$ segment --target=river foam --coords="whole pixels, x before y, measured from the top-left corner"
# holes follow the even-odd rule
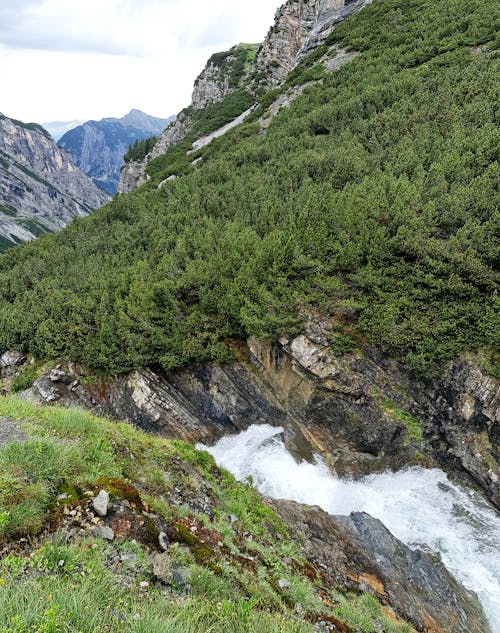
[[[450,481],[444,472],[438,469],[412,468],[397,472],[372,475],[357,481],[342,480],[333,476],[319,457],[314,464],[296,461],[287,450],[282,439],[282,428],[256,424],[238,435],[225,437],[212,447],[197,446],[210,452],[218,464],[231,472],[239,481],[251,477],[255,486],[265,495],[319,506],[331,514],[347,515],[354,511],[363,511],[381,520],[394,535],[409,546],[432,552],[439,552],[445,565],[465,587],[476,592],[488,618],[493,633],[500,633],[500,517],[494,508],[477,492],[460,487]]]

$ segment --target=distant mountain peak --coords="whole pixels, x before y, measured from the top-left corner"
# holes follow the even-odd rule
[[[102,190],[98,189],[89,177],[77,168],[67,153],[57,146],[54,140],[44,128],[34,123],[26,123],[0,115],[0,252],[21,242],[28,241],[41,234],[58,230],[70,223],[74,217],[84,216],[109,201],[109,197]]]
[[[99,121],[90,121],[67,132],[59,141],[59,145],[68,151],[72,156],[79,168],[89,175],[97,185],[113,195],[117,189],[123,158],[130,145],[136,141],[159,135],[167,127],[174,117],[164,119],[151,116],[138,109],[131,109],[129,113],[120,118],[104,118]]]

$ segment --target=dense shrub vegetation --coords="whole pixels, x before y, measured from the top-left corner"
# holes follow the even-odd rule
[[[357,316],[356,330],[422,374],[431,375],[445,361],[468,349],[493,348],[498,335],[498,183],[499,179],[498,76],[498,5],[492,0],[378,0],[337,27],[331,41],[363,52],[359,57],[311,88],[275,118],[264,137],[257,122],[241,126],[202,150],[203,160],[194,169],[183,148],[174,148],[176,170],[165,156],[151,166],[152,182],[59,233],[14,250],[0,257],[0,348],[18,347],[42,357],[69,356],[106,371],[119,372],[137,365],[154,364],[169,368],[206,357],[224,360],[230,355],[222,341],[230,337],[269,337],[296,330],[309,307],[336,315],[347,307]],[[185,175],[157,190],[157,184],[172,172]]]
[[[257,53],[258,45],[246,44],[240,44],[233,47],[228,51],[214,53],[207,62],[207,66],[214,66],[220,69],[221,75],[228,78],[230,87],[236,88],[239,84],[244,75],[245,71]]]

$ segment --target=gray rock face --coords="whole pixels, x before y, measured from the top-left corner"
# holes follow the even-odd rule
[[[224,72],[223,68],[215,63],[209,61],[207,65],[195,82],[191,104],[193,108],[198,109],[204,108],[208,105],[222,101],[225,97],[231,93],[234,89],[230,84],[231,77]]]
[[[384,602],[389,604],[399,616],[411,623],[417,631],[439,631],[443,633],[488,633],[490,630],[475,595],[467,591],[452,577],[439,560],[418,550],[410,549],[391,534],[380,521],[364,513],[354,513],[349,517],[332,516],[317,508],[312,508],[290,501],[266,500],[290,527],[301,535],[307,557],[323,572],[325,585],[340,584],[348,588],[371,592]]]
[[[56,231],[70,223],[74,217],[87,215],[95,209],[105,204],[110,199],[103,191],[96,187],[90,178],[76,167],[70,156],[63,150],[57,146],[48,133],[36,124],[25,124],[0,115],[0,251],[19,242],[28,241],[42,233]]]
[[[106,516],[108,511],[109,501],[109,496],[108,492],[104,490],[100,490],[97,496],[92,500],[92,504],[93,508],[98,515],[102,517]]]
[[[106,118],[99,121],[90,121],[67,132],[59,141],[59,145],[68,151],[72,156],[79,168],[91,177],[97,185],[103,188],[112,195],[117,192],[121,168],[124,163],[123,158],[129,147],[134,141],[143,139],[160,134],[171,122],[173,118],[161,119],[149,116],[139,110],[133,110],[122,119]]]
[[[335,25],[352,13],[357,11],[367,4],[366,0],[359,0],[355,2],[342,0],[290,0],[278,9],[275,16],[275,23],[268,33],[261,49],[255,61],[255,68],[260,78],[260,86],[266,88],[278,85],[284,81],[288,73],[306,56],[325,41]]]
[[[122,166],[120,172],[120,179],[118,185],[117,192],[121,194],[130,192],[131,191],[147,182],[147,176],[145,172],[145,165],[144,161],[129,161]]]
[[[500,508],[500,381],[485,374],[480,365],[472,359],[456,360],[426,394],[420,389],[416,394],[422,404],[423,413],[432,419],[434,434],[432,439],[434,448],[445,459],[454,460],[484,488],[495,505]]]
[[[20,352],[16,350],[9,350],[4,352],[0,358],[0,371],[7,371],[18,367],[26,362],[26,357]]]

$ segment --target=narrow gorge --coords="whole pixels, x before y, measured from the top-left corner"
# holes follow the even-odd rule
[[[123,165],[116,197],[108,204],[56,233],[0,256],[0,466],[0,542],[7,562],[0,561],[0,602],[3,573],[14,586],[51,588],[71,597],[65,560],[85,580],[101,573],[120,600],[107,596],[96,607],[111,632],[121,625],[142,633],[149,606],[157,631],[258,633],[500,633],[500,401],[498,279],[498,162],[497,89],[491,79],[500,71],[493,2],[377,0],[289,0],[279,8],[262,44],[242,43],[212,55],[194,85],[191,102],[160,135]],[[88,208],[75,206],[69,217],[58,210],[51,221],[56,229],[107,200],[102,191]],[[53,618],[48,598],[38,595],[43,607],[31,626]],[[72,613],[59,631],[79,630],[81,621]],[[72,175],[73,168],[60,152],[53,159]],[[43,135],[40,129],[21,126],[24,138]],[[4,166],[0,168],[18,178],[25,169]],[[9,203],[3,206],[8,221],[16,222]]]

